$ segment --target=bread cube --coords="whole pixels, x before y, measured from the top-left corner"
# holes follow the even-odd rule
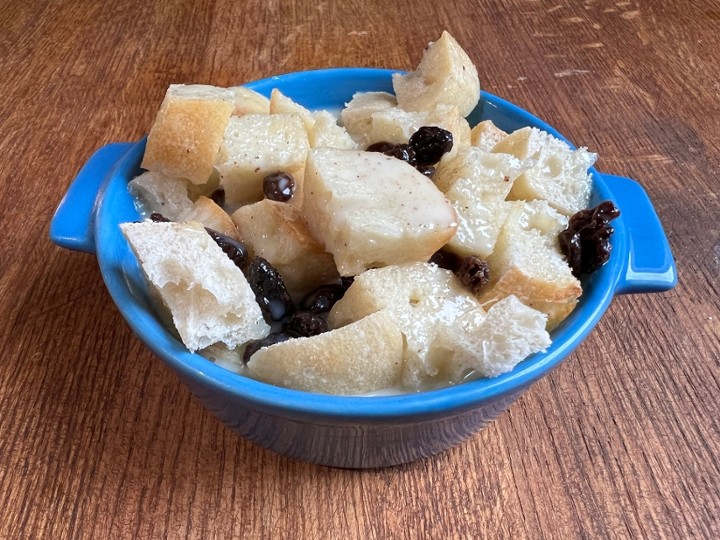
[[[301,200],[303,174],[308,148],[307,134],[300,118],[290,114],[263,115],[247,114],[241,117],[231,117],[221,145],[216,164],[220,177],[220,183],[226,192],[226,206],[230,209],[235,209],[241,205],[256,202],[263,198],[262,184],[265,176],[278,172],[286,172],[294,177],[296,188],[293,202]]]
[[[592,184],[588,169],[596,162],[596,154],[588,152],[586,148],[572,149],[568,144],[537,128],[526,127],[516,131],[501,140],[494,146],[492,151],[512,154],[523,161],[525,169],[515,182],[508,198],[514,200],[545,200],[558,211],[569,216],[588,206]]]
[[[218,205],[211,199],[204,196],[200,196],[191,207],[180,215],[177,220],[183,222],[196,222],[236,240],[240,240],[238,232],[230,216]]]
[[[433,111],[439,104],[453,105],[457,107],[460,115],[464,117],[470,114],[479,102],[480,94],[480,84],[476,68],[466,53],[452,36],[445,30],[439,40],[429,44],[425,51],[416,71],[403,75],[393,74],[393,85],[399,107],[409,111]]]
[[[153,171],[146,171],[129,182],[128,187],[129,192],[140,204],[140,210],[149,214],[154,213],[159,213],[171,220],[175,220],[194,205],[188,194],[188,180],[167,176],[161,173]]]
[[[395,97],[391,94],[384,92],[359,92],[354,94],[352,99],[341,112],[340,116],[343,124],[348,133],[362,149],[367,148],[372,127],[372,117],[374,113],[387,108],[395,107],[397,104]]]
[[[490,120],[484,120],[471,129],[471,142],[472,146],[479,148],[488,152],[492,151],[493,147],[502,139],[508,135],[506,132],[499,128]]]
[[[423,380],[437,374],[438,367],[428,361],[428,353],[439,330],[454,325],[457,318],[466,313],[483,310],[472,293],[460,284],[452,272],[428,263],[415,263],[369,270],[357,276],[341,300],[335,304],[328,317],[330,328],[337,328],[381,310],[387,311],[403,333],[407,341],[403,382],[411,388],[417,388]]]
[[[306,391],[333,394],[361,394],[393,386],[397,383],[403,367],[403,336],[390,314],[380,311],[344,327],[311,337],[302,337],[275,344],[257,351],[248,362],[248,370],[254,377],[271,384]]]
[[[474,371],[477,376],[494,377],[510,371],[520,362],[524,360],[530,355],[544,350],[552,343],[546,328],[546,315],[527,306],[511,295],[494,304],[486,314],[476,311],[464,314],[454,325],[444,327],[440,329],[428,355],[430,363],[437,366],[442,378],[454,383],[460,382]]]
[[[146,169],[162,173],[167,176],[185,178],[196,184],[206,184],[213,170],[213,164],[234,107],[234,94],[230,90],[204,85],[170,85],[163,102],[148,136],[146,148],[141,166]]]
[[[232,114],[235,116],[242,116],[246,114],[270,114],[270,100],[266,97],[250,89],[243,86],[235,86],[228,89],[234,93],[234,108]]]
[[[374,113],[371,118],[371,128],[367,139],[368,145],[378,142],[384,141],[392,143],[408,143],[409,139],[421,126],[436,126],[450,131],[453,136],[453,147],[450,154],[454,155],[458,149],[468,146],[470,142],[470,128],[468,122],[459,115],[456,107],[442,104],[430,111],[408,112],[398,107],[386,108]]]
[[[517,202],[509,203],[510,207],[509,215],[502,227],[493,252],[487,260],[490,271],[490,281],[487,287],[480,292],[479,301],[487,307],[501,299],[514,294],[526,304],[541,307],[547,302],[556,303],[572,302],[582,294],[581,284],[573,275],[558,246],[557,235],[567,225],[567,218],[553,209],[545,201]]]
[[[237,373],[245,373],[245,363],[243,357],[245,346],[243,345],[230,349],[223,343],[216,343],[199,351],[197,353],[227,370]]]
[[[339,272],[344,276],[355,275],[369,268],[416,261],[425,261],[454,235],[457,227],[457,216],[449,202],[430,180],[407,163],[379,153],[325,148],[311,150],[308,154],[303,201],[303,210],[310,232],[333,256]]]
[[[299,117],[308,133],[312,131],[315,121],[313,114],[307,109],[283,94],[277,89],[273,89],[271,93],[270,104],[270,114],[291,114]]]
[[[233,349],[251,340],[261,339],[269,334],[270,328],[265,322],[252,290],[241,270],[233,263],[200,224],[144,221],[139,223],[125,223],[120,225],[121,229],[139,260],[144,274],[171,313],[174,325],[186,347],[192,352],[220,342]]]
[[[282,275],[288,290],[293,296],[298,296],[322,284],[331,282],[339,278],[333,257],[311,236],[300,211],[295,207],[288,204],[269,200],[263,200],[254,204],[243,206],[233,213],[232,219],[236,226],[242,241],[255,256],[261,256],[271,263]]]
[[[311,148],[328,147],[346,149],[358,149],[358,145],[350,136],[344,127],[338,125],[335,117],[330,113],[326,111],[319,111],[314,114],[315,120],[311,130],[308,133],[309,143]]]
[[[443,159],[438,166],[433,178],[437,187],[443,191],[458,215],[458,231],[448,242],[445,248],[462,256],[475,255],[485,259],[492,252],[501,227],[507,215],[507,205],[504,201],[521,169],[521,162],[509,154],[493,154],[474,147],[459,150],[456,156]]]

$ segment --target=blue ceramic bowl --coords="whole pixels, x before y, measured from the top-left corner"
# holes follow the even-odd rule
[[[577,308],[553,333],[553,343],[545,353],[533,355],[507,374],[426,392],[403,395],[375,397],[354,397],[322,395],[280,388],[232,373],[195,354],[191,354],[163,325],[152,304],[140,269],[117,224],[139,219],[126,186],[139,172],[144,142],[111,144],[98,149],[78,174],[54,216],[50,231],[51,240],[61,246],[96,254],[104,280],[118,308],[137,336],[172,368],[212,413],[239,435],[283,455],[329,466],[356,468],[379,467],[409,462],[441,452],[474,434],[505,409],[535,381],[542,377],[574,350],[594,327],[616,294],[663,291],[676,286],[675,264],[660,222],[642,186],[631,180],[592,171],[594,182],[593,203],[610,198],[621,210],[622,216],[614,222],[613,251],[610,261],[584,283],[584,292]],[[246,86],[268,96],[273,87],[309,108],[339,109],[358,91],[392,91],[390,70],[346,68],[293,73],[251,83]],[[520,108],[485,92],[478,106],[469,118],[471,125],[488,118],[507,132],[525,126],[535,126],[561,137],[553,128]]]

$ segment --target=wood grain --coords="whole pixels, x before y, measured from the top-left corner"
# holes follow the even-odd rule
[[[720,538],[720,429],[718,419],[720,336],[720,82],[720,9],[715,1],[552,2],[523,0],[478,2],[280,1],[73,2],[1,0],[0,5],[0,207],[0,335],[4,352],[0,368],[0,538],[644,538]],[[589,339],[561,366],[529,390],[509,411],[470,441],[437,457],[402,467],[365,472],[329,469],[287,460],[240,440],[219,424],[130,332],[112,304],[92,256],[61,250],[47,241],[48,222],[75,173],[94,150],[107,142],[138,139],[147,131],[169,82],[198,82],[229,85],[288,71],[342,65],[411,68],[418,62],[423,45],[437,36],[447,28],[476,60],[484,88],[534,112],[576,142],[600,153],[599,169],[637,179],[648,191],[662,220],[677,259],[680,285],[667,294],[618,297]]]

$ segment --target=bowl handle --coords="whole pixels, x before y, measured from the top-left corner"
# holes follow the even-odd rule
[[[616,294],[659,292],[668,291],[677,285],[677,272],[670,246],[658,216],[646,192],[640,184],[625,177],[603,174],[604,179],[622,213],[621,216],[628,230],[629,254],[624,275],[620,277],[616,287]]]
[[[94,224],[94,211],[102,185],[115,164],[123,157],[134,144],[130,143],[113,143],[100,148],[91,156],[76,176],[59,205],[51,222],[49,235],[52,242],[62,247],[89,253],[95,253]]]

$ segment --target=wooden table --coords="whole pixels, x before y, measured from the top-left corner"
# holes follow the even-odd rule
[[[0,202],[0,333],[4,355],[0,368],[0,538],[720,538],[720,423],[718,359],[720,355],[720,82],[720,6],[714,1],[530,1],[446,2],[314,1],[82,2],[0,1]],[[576,142],[599,152],[599,170],[635,178],[649,191],[676,254],[680,285],[665,294],[618,297],[591,336],[564,364],[530,389],[509,411],[468,442],[434,458],[395,468],[367,471],[334,470],[284,459],[238,438],[206,412],[184,386],[133,336],[108,297],[94,257],[57,248],[48,241],[48,222],[75,173],[96,148],[108,142],[136,140],[148,131],[169,82],[192,82],[231,85],[282,72],[343,65],[413,68],[424,45],[448,28],[477,63],[484,88],[536,113]]]

